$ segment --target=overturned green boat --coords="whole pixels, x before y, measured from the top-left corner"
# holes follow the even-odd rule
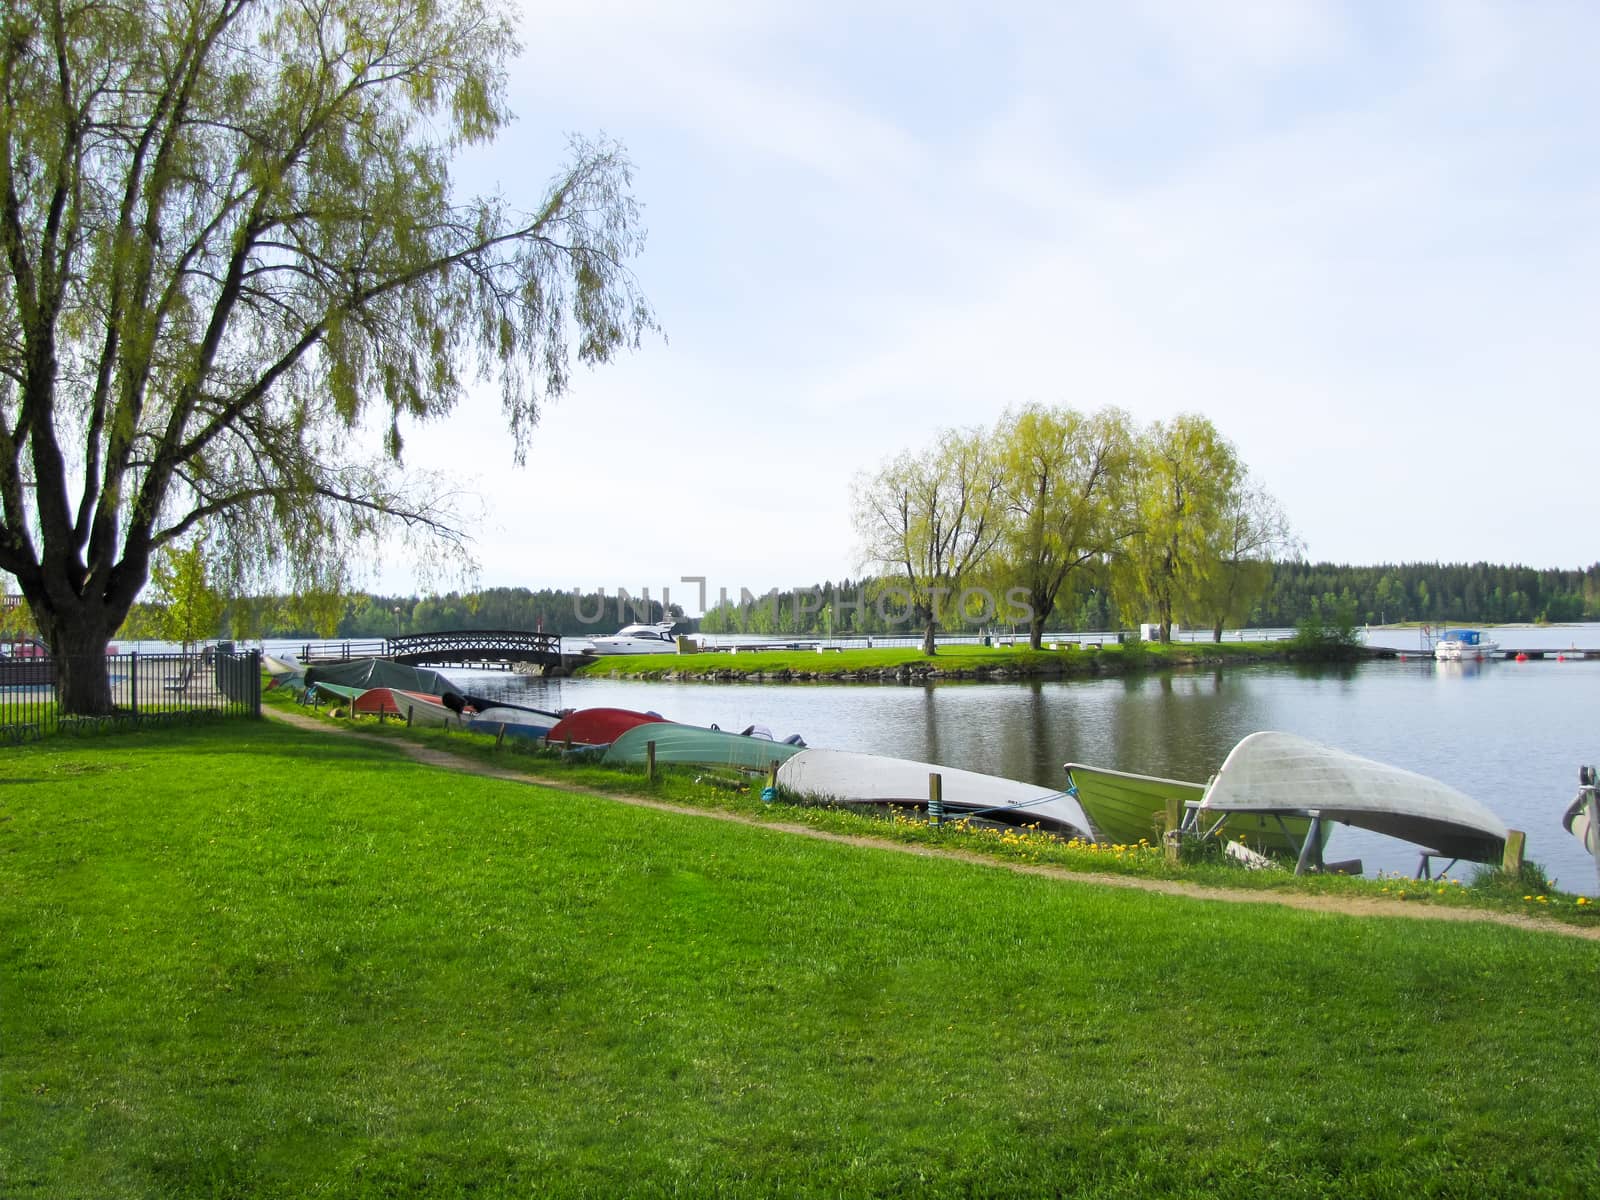
[[[659,722],[634,727],[619,735],[612,743],[603,760],[607,765],[640,765],[646,761],[648,743],[655,742],[655,761],[660,764],[737,767],[752,770],[766,770],[775,762],[783,762],[803,749],[802,745],[683,724]]]
[[[1160,840],[1168,799],[1178,801],[1180,820],[1188,806],[1200,804],[1206,793],[1205,784],[1135,774],[1068,762],[1069,794],[1075,795],[1092,825],[1098,842],[1133,845],[1143,841],[1156,845]],[[1299,855],[1311,825],[1309,817],[1259,813],[1234,813],[1226,824],[1229,840],[1242,840],[1249,849],[1272,855]],[[1331,826],[1323,825],[1320,835],[1324,846],[1331,833]]]

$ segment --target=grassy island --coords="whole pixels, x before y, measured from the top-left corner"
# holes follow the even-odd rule
[[[1305,652],[1288,642],[1158,643],[1138,642],[1082,647],[1075,643],[1058,643],[1058,649],[950,644],[931,657],[923,655],[919,647],[723,651],[670,655],[606,655],[576,670],[578,676],[662,680],[807,682],[814,681],[1065,678],[1123,674],[1137,670],[1210,664],[1282,661],[1306,657]]]

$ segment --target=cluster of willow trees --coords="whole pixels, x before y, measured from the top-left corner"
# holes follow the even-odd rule
[[[1245,620],[1272,580],[1272,560],[1298,550],[1282,508],[1252,478],[1236,449],[1207,418],[1189,413],[1138,428],[1128,414],[1114,407],[1087,414],[1070,408],[1035,405],[1006,413],[992,429],[946,429],[922,449],[905,451],[856,481],[853,519],[869,564],[900,589],[929,654],[939,626],[989,616],[996,624],[1026,624],[1035,648],[1061,597],[1073,595],[1087,576],[1120,612],[1149,612],[1165,642],[1177,622],[1210,627],[1219,639],[1224,626]]]

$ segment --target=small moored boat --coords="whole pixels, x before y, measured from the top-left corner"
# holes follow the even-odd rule
[[[1481,660],[1492,658],[1499,648],[1498,643],[1485,637],[1481,631],[1474,629],[1448,629],[1434,645],[1435,659],[1444,661]]]

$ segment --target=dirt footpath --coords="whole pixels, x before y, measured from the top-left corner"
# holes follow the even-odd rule
[[[1296,909],[1356,916],[1492,923],[1600,942],[1600,926],[1575,926],[1521,914],[1416,904],[1381,898],[1338,897],[1201,886],[1188,883],[1066,870],[1056,866],[1015,863],[958,850],[947,850],[820,830],[802,825],[756,819],[743,814],[675,805],[642,797],[604,792],[493,766],[404,739],[377,736],[332,726],[321,719],[262,707],[264,716],[299,728],[335,736],[352,737],[398,750],[419,763],[501,780],[538,786],[682,815],[721,820],[815,839],[917,856],[962,860],[976,865],[1077,883],[1140,890],[1188,898],[1235,903],[1272,904]]]

